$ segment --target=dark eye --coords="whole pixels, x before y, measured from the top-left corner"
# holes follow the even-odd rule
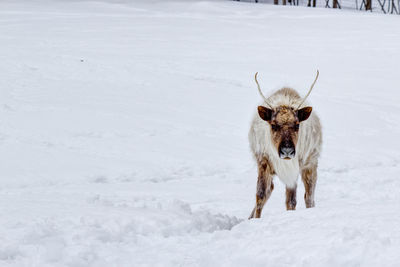
[[[273,131],[277,131],[281,128],[279,126],[275,124],[271,124],[271,127]]]
[[[299,129],[299,124],[296,124],[294,127],[294,128],[297,132]]]

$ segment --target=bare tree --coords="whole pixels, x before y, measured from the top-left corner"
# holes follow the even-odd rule
[[[316,7],[316,0],[312,0],[312,7]],[[307,6],[310,7],[311,7],[311,0],[308,0],[308,2]]]
[[[366,0],[365,5],[365,10],[371,10],[372,12],[372,0]]]

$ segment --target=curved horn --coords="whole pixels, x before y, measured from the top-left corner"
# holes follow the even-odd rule
[[[256,81],[257,86],[260,96],[264,99],[265,103],[269,106],[269,108],[273,109],[270,104],[269,104],[267,99],[263,94],[261,90],[260,86],[257,79],[258,72],[256,72],[254,77],[255,79],[255,83]]]
[[[306,95],[303,99],[299,106],[296,108],[298,109],[300,108],[310,94],[319,76],[319,70],[317,70],[317,73],[314,81],[311,86],[311,87]]]

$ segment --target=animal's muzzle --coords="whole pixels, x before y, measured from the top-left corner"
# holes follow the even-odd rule
[[[295,154],[295,147],[292,141],[285,141],[281,143],[279,147],[279,155],[281,159],[290,159],[294,158]]]

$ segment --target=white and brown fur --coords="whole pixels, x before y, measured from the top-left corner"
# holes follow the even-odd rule
[[[322,139],[322,134],[320,122],[318,117],[306,103],[302,105],[303,100],[296,91],[290,88],[282,88],[270,96],[267,100],[267,104],[263,103],[259,108],[253,119],[249,133],[249,140],[251,149],[258,166],[258,178],[256,196],[256,204],[249,218],[260,218],[262,209],[274,188],[273,181],[273,176],[276,175],[286,186],[286,206],[287,210],[294,210],[296,206],[296,192],[298,176],[300,174],[305,187],[305,193],[304,198],[307,209],[315,206],[314,197],[317,175],[318,158],[320,154]],[[295,156],[290,159],[285,159],[281,158],[278,151],[279,147],[280,137],[285,132],[293,141],[295,148]],[[271,120],[267,121],[261,118],[263,115],[263,110],[271,110],[272,107],[272,113]],[[304,106],[307,108],[303,108],[309,113],[299,119],[301,110],[297,110],[300,105]],[[275,124],[280,124],[281,134],[270,128]],[[298,130],[293,129],[297,123]]]

